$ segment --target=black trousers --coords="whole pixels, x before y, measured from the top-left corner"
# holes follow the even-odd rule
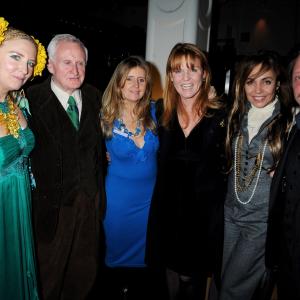
[[[41,289],[41,298],[44,300],[86,300],[95,281],[99,264],[99,251],[98,242],[101,236],[97,236],[97,228],[95,214],[95,207],[93,199],[88,198],[84,193],[79,193],[76,197],[73,204],[69,206],[65,205],[61,207],[55,236],[53,240],[49,241],[37,240],[37,250],[39,278]]]
[[[110,268],[106,267],[99,273],[101,274],[96,284],[94,295],[95,299],[108,300],[139,300],[168,299],[167,294],[167,289],[165,279],[165,274],[157,270],[153,270],[149,268]]]
[[[187,275],[179,273],[173,270],[168,268],[166,271],[167,284],[169,293],[169,300],[205,300],[206,291],[207,279],[207,274],[200,272],[196,272],[192,274]]]

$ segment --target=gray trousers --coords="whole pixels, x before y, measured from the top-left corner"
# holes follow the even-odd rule
[[[265,246],[267,225],[266,223],[250,222],[235,222],[226,217],[225,218],[224,245],[223,254],[222,274],[221,283],[221,289],[219,295],[219,300],[250,300],[266,272],[265,263]]]

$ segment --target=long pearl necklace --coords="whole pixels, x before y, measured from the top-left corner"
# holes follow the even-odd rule
[[[263,149],[261,154],[259,153],[257,157],[258,158],[259,156],[259,164],[257,176],[256,181],[251,194],[248,200],[244,202],[239,198],[238,191],[238,182],[239,178],[238,174],[241,172],[237,169],[241,167],[240,164],[240,160],[238,157],[240,157],[238,152],[238,148],[239,140],[241,139],[241,135],[239,135],[236,139],[235,143],[234,162],[234,189],[236,198],[238,202],[244,205],[249,204],[252,199],[256,190],[261,172],[266,148],[267,144],[267,138],[264,144]],[[256,172],[252,174],[254,178]],[[249,181],[249,185],[251,184],[252,180]],[[239,163],[238,164],[238,159],[239,159]]]

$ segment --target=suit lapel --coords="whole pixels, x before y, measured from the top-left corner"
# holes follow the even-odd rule
[[[52,139],[53,139],[53,142],[55,146],[56,144],[58,150],[60,151],[62,144],[62,128],[61,115],[65,114],[65,112],[59,101],[56,97],[52,91],[45,100],[43,104],[42,104],[38,113],[39,118],[41,123],[44,125],[48,132],[48,137]]]
[[[95,115],[94,106],[91,105],[91,101],[89,101],[91,97],[91,96],[87,91],[83,85],[81,89],[82,104],[82,108],[80,121],[79,134],[86,133],[86,130],[91,130],[90,126],[91,126],[90,122],[91,120],[91,116],[93,116]]]
[[[81,131],[84,124],[87,116],[88,114],[88,109],[89,109],[87,101],[86,102],[87,97],[84,89],[82,89],[81,92],[82,107],[80,120],[79,131]]]

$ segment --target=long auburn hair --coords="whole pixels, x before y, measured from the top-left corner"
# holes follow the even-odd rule
[[[155,131],[156,125],[151,116],[150,109],[150,101],[152,89],[152,85],[151,70],[149,65],[142,57],[136,56],[129,56],[120,62],[117,66],[104,92],[102,97],[101,120],[101,126],[104,136],[108,138],[112,137],[112,129],[114,120],[120,117],[123,105],[122,89],[125,84],[127,76],[131,69],[138,67],[142,68],[145,72],[146,88],[145,93],[136,106],[134,111],[144,128],[148,128],[153,131]]]
[[[250,74],[255,67],[260,66],[260,69],[256,76],[257,77],[270,70],[274,71],[276,76],[276,85],[277,85],[274,97],[277,95],[280,103],[280,112],[276,118],[272,121],[268,127],[267,139],[274,160],[274,164],[270,171],[274,170],[277,165],[283,150],[283,144],[287,136],[289,130],[291,126],[293,117],[292,112],[291,90],[289,84],[286,72],[282,65],[278,56],[275,52],[269,51],[262,51],[257,54],[246,57],[237,64],[237,70],[233,84],[232,89],[233,104],[228,117],[226,143],[226,151],[229,169],[232,164],[232,144],[233,138],[237,135],[241,128],[241,123],[244,116],[247,112],[247,105],[248,101],[246,97],[245,86],[247,80]]]
[[[185,58],[188,68],[193,68],[195,62],[198,58],[200,61],[201,67],[205,75],[201,86],[200,91],[194,104],[193,110],[199,115],[209,116],[208,111],[209,108],[217,109],[223,106],[217,97],[209,98],[209,93],[211,89],[211,73],[207,58],[204,52],[201,51],[196,45],[189,43],[178,43],[172,48],[167,61],[166,69],[165,86],[163,96],[164,111],[162,117],[162,125],[167,128],[175,111],[179,111],[185,119],[188,119],[187,114],[183,108],[180,101],[180,96],[176,90],[171,79],[172,75],[172,72],[180,69],[182,58]]]

